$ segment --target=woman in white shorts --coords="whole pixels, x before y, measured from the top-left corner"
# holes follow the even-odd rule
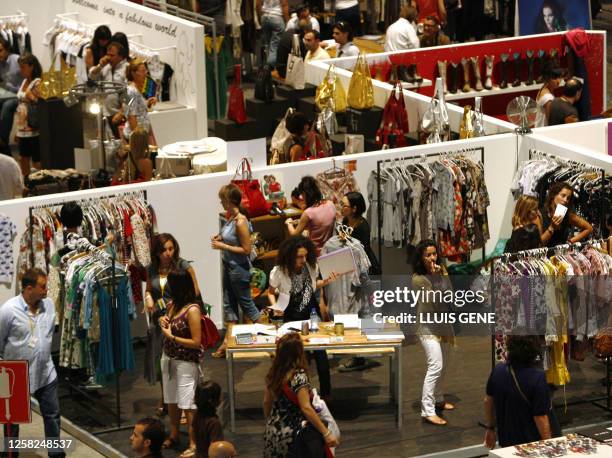
[[[189,427],[189,448],[180,456],[184,458],[195,456],[195,443],[192,427],[192,419],[196,409],[194,401],[195,389],[199,379],[200,369],[200,364],[203,354],[201,343],[201,312],[200,307],[195,301],[195,289],[191,275],[186,271],[172,271],[167,278],[167,283],[173,293],[167,314],[160,318],[160,324],[164,337],[161,365],[164,402],[168,404],[171,428],[170,435],[163,443],[163,448],[171,448],[179,445],[180,409],[185,411]]]

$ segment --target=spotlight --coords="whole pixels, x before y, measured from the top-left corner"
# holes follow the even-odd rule
[[[99,114],[101,110],[100,104],[96,101],[95,101],[91,103],[89,107],[89,112],[92,114]]]

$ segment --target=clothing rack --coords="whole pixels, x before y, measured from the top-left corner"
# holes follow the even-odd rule
[[[494,276],[495,274],[494,267],[495,263],[532,257],[547,257],[558,253],[560,254],[575,249],[579,249],[584,247],[605,244],[610,248],[608,244],[612,242],[611,238],[602,238],[568,244],[558,245],[554,247],[537,248],[511,253],[506,253],[492,260],[493,264],[491,272],[492,286],[491,290],[492,306],[495,302],[494,298],[495,284]],[[606,385],[606,395],[594,398],[579,400],[563,404],[566,406],[577,405],[586,403],[590,403],[602,409],[612,413],[612,381],[610,375],[612,368],[612,357],[603,357],[605,361],[606,374],[604,378]],[[493,334],[491,338],[491,348],[492,368],[495,368],[495,335]],[[605,400],[605,404],[600,403]]]
[[[35,210],[40,209],[53,209],[66,203],[70,202],[74,202],[82,206],[87,206],[91,204],[94,204],[102,200],[106,200],[120,198],[141,198],[146,204],[147,200],[147,190],[140,190],[138,191],[130,191],[123,193],[113,194],[104,196],[85,198],[76,200],[74,199],[63,199],[50,203],[30,206],[28,210],[29,220],[30,252],[30,264],[34,266],[33,223],[33,215]]]
[[[585,171],[591,171],[601,173],[602,186],[604,185],[606,176],[605,169],[589,164],[561,157],[551,154],[539,151],[534,149],[529,149],[529,158],[530,160],[536,157],[548,158],[558,162],[578,167]],[[606,228],[606,223],[605,218],[606,214],[605,203],[602,199],[600,206],[600,230],[602,235]]]
[[[403,162],[417,159],[423,162],[426,162],[428,158],[433,157],[441,158],[447,156],[457,155],[467,153],[480,152],[480,160],[484,167],[484,147],[474,147],[472,148],[459,149],[453,151],[432,153],[415,156],[410,156],[399,158],[395,158],[380,160],[377,161],[377,173],[376,177],[378,206],[377,211],[378,245],[378,258],[382,273],[383,268],[382,245],[382,205],[380,180],[380,175],[382,168],[381,166],[386,163]],[[484,263],[486,258],[485,244],[482,249],[482,262]]]
[[[3,24],[8,24],[25,25],[26,21],[29,19],[29,15],[17,9],[18,13],[14,15],[10,15],[0,16],[0,24],[5,25]]]
[[[103,251],[98,247],[92,244],[86,239],[75,234],[68,234],[68,243],[74,243],[76,251],[87,253],[100,253],[106,257],[110,258],[111,266],[111,290],[110,294],[111,302],[111,318],[114,336],[119,336],[120,332],[119,327],[119,319],[117,315],[117,301],[116,284],[117,280],[116,273],[116,254],[114,249],[110,247],[110,254]],[[131,427],[131,425],[121,425],[121,414],[120,410],[121,404],[121,394],[120,387],[121,371],[119,368],[120,363],[119,356],[120,348],[118,348],[117,340],[113,338],[113,352],[115,365],[116,399],[116,410],[114,411],[104,405],[105,408],[116,415],[117,426],[115,427],[95,432],[94,434],[99,434],[118,431]],[[69,389],[74,390],[83,395],[91,402],[99,405],[100,401],[90,396],[83,390],[71,384]]]

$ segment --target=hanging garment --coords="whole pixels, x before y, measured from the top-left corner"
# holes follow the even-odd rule
[[[11,283],[15,273],[15,269],[13,259],[13,242],[17,234],[15,223],[7,216],[0,214],[0,283]]]

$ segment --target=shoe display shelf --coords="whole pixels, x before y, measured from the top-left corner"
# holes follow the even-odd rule
[[[445,97],[446,101],[458,100],[472,98],[479,96],[483,97],[496,95],[517,93],[521,93],[538,90],[542,87],[542,83],[538,83],[530,84],[522,83],[518,86],[509,86],[505,88],[495,87],[491,89],[484,89],[480,91],[473,89],[467,92],[459,91],[455,93],[446,92]]]

